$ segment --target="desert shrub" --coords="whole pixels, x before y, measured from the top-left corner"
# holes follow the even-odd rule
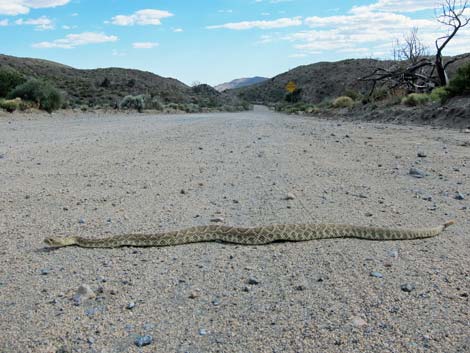
[[[302,88],[297,88],[291,93],[286,94],[285,99],[287,102],[292,103],[296,103],[300,101],[301,99]]]
[[[64,100],[62,93],[52,85],[47,82],[35,79],[32,79],[18,86],[9,94],[9,98],[20,98],[27,101],[31,101],[36,103],[40,109],[44,110],[50,113],[61,108]]]
[[[375,89],[371,96],[372,100],[376,101],[380,101],[386,99],[389,95],[389,91],[387,88],[383,87],[380,87]]]
[[[128,110],[133,109],[137,110],[138,112],[142,112],[145,107],[145,100],[143,95],[133,96],[130,95],[123,98],[119,105],[119,108]]]
[[[402,104],[408,106],[412,107],[427,104],[430,100],[430,95],[426,94],[412,93],[402,99]]]
[[[436,102],[445,103],[449,97],[450,94],[448,88],[446,87],[436,87],[430,94],[430,100],[434,102]]]
[[[447,91],[449,92],[450,96],[455,96],[459,95],[470,94],[470,63],[468,63],[463,65],[458,69],[457,73],[453,79],[452,79],[447,87]]]
[[[336,108],[351,108],[354,106],[354,102],[352,98],[348,96],[340,96],[333,101],[333,107]]]
[[[0,99],[0,109],[2,109],[10,113],[12,113],[20,108],[21,99],[17,99],[11,100]]]
[[[362,98],[362,94],[358,92],[351,89],[346,89],[343,95],[344,96],[350,97],[352,100],[357,101],[361,100]]]
[[[164,108],[163,104],[158,97],[152,97],[148,95],[147,95],[145,96],[144,97],[145,109],[150,109],[155,110],[162,111]]]
[[[106,77],[107,78],[103,78],[105,79],[101,82],[100,87],[104,88],[108,88],[112,85],[111,84],[110,80]]]
[[[0,97],[7,97],[10,92],[16,87],[21,84],[25,82],[25,78],[22,74],[15,70],[10,68],[5,68],[1,67],[0,70]]]

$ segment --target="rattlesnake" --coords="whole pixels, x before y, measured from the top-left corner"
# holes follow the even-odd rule
[[[200,242],[216,241],[248,245],[261,245],[279,241],[305,241],[318,239],[341,238],[356,238],[372,240],[408,240],[432,237],[436,236],[449,226],[455,221],[448,221],[442,225],[431,228],[414,229],[369,227],[337,224],[286,224],[249,228],[233,227],[217,225],[191,227],[182,230],[165,232],[153,234],[132,234],[109,237],[98,239],[91,239],[75,236],[46,238],[45,243],[52,247],[78,246],[89,248],[113,248],[126,246],[139,247],[158,247]]]

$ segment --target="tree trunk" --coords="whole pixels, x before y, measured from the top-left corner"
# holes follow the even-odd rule
[[[441,86],[447,86],[448,82],[448,78],[443,62],[442,54],[438,51],[436,55],[435,66],[436,64],[436,69],[439,80]]]

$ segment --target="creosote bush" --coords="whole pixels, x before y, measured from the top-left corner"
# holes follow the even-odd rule
[[[61,108],[64,100],[62,93],[57,89],[47,82],[35,79],[32,79],[18,86],[9,94],[9,98],[19,98],[36,103],[39,108],[50,113]]]
[[[352,108],[354,105],[354,101],[351,97],[345,96],[340,96],[333,101],[333,107],[336,108]]]
[[[470,63],[466,63],[468,64],[463,65],[459,68],[455,77],[451,80],[449,84],[446,88],[450,96],[466,95],[470,95]]]
[[[402,99],[402,104],[411,107],[423,105],[431,101],[429,94],[426,94],[412,93]]]
[[[132,110],[133,109],[139,111],[137,112],[141,112],[144,110],[145,106],[145,100],[143,95],[134,96],[130,95],[125,97],[124,97],[120,103],[119,106],[120,109]]]
[[[0,70],[0,97],[7,97],[10,92],[16,87],[21,84],[25,82],[25,78],[22,74],[15,70],[10,68],[2,67]]]

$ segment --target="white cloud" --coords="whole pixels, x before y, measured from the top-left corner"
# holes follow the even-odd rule
[[[30,25],[35,26],[36,31],[37,30],[47,30],[54,29],[54,25],[51,19],[48,18],[44,16],[41,17],[36,19],[19,19],[15,21],[16,26],[17,25]]]
[[[0,27],[3,26],[8,26],[9,24],[9,20],[7,19],[2,19],[4,20],[0,20]]]
[[[90,44],[96,44],[110,42],[116,42],[118,39],[118,37],[113,35],[108,36],[103,33],[88,32],[84,32],[79,34],[69,34],[64,38],[55,40],[51,42],[41,42],[33,44],[33,48],[56,48],[71,49],[76,47],[85,45]]]
[[[133,48],[140,49],[151,49],[156,47],[160,44],[159,43],[153,42],[135,42],[131,45],[133,45]]]
[[[173,32],[178,33],[180,33],[184,31],[182,28],[175,28],[174,27]]]
[[[367,11],[397,12],[406,13],[414,12],[424,10],[434,9],[440,2],[436,0],[379,0],[375,3],[370,5],[362,6],[357,6],[353,7],[351,11],[355,13]]]
[[[208,29],[218,29],[222,28],[234,30],[246,30],[255,28],[260,29],[267,29],[282,28],[302,25],[302,21],[301,17],[296,17],[292,18],[283,18],[275,20],[269,21],[265,20],[251,21],[244,21],[240,22],[228,23],[220,25],[216,25],[205,27]]]
[[[305,30],[283,37],[294,43],[294,48],[302,52],[310,54],[319,54],[330,51],[353,54],[360,56],[364,55],[386,57],[391,57],[393,42],[397,39],[401,39],[414,27],[419,28],[419,38],[432,49],[436,38],[447,33],[447,29],[443,27],[433,19],[421,19],[411,18],[403,13],[412,12],[430,8],[434,8],[434,1],[426,1],[422,0],[410,1],[380,0],[374,4],[367,6],[355,7],[345,15],[320,17],[316,16],[306,18],[304,22],[312,30]],[[446,50],[446,54],[450,55],[468,51],[470,46],[470,27],[462,29]]]
[[[112,18],[111,23],[117,25],[122,26],[145,25],[160,25],[162,19],[174,16],[175,15],[167,11],[151,9],[143,9],[145,10],[140,10],[131,15],[119,15]]]
[[[6,15],[10,15],[15,16],[21,14],[28,14],[31,9],[45,8],[49,8],[66,5],[71,0],[0,0],[0,14]]]

